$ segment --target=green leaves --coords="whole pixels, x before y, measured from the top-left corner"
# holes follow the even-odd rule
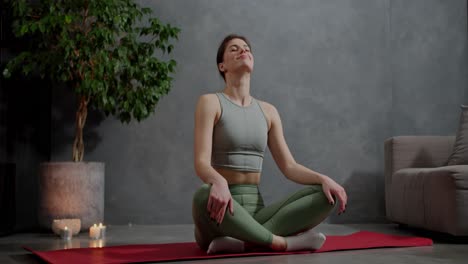
[[[165,24],[151,15],[153,11],[149,8],[141,8],[132,0],[104,0],[96,1],[74,0],[47,0],[33,1],[35,5],[26,0],[10,1],[16,19],[13,31],[18,36],[31,38],[32,47],[11,60],[3,71],[4,77],[10,77],[11,73],[17,71],[27,75],[34,72],[58,82],[63,82],[74,88],[78,96],[84,95],[89,97],[91,105],[109,115],[114,115],[124,122],[129,122],[133,119],[140,121],[148,117],[154,110],[159,100],[170,91],[172,79],[171,74],[175,72],[176,63],[172,58],[164,62],[154,54],[171,53],[174,49],[173,41],[177,39],[180,29],[169,24]]]
[[[11,76],[11,72],[7,69],[9,68],[5,68],[3,72],[3,76],[6,78],[10,78]]]

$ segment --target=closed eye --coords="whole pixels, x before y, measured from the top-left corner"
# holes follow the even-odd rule
[[[237,51],[239,50],[239,46],[237,45],[234,45],[230,46],[230,51],[232,52]],[[244,49],[246,52],[250,52],[250,48],[246,45],[245,44]]]

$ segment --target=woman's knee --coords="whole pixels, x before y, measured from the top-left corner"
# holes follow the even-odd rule
[[[307,185],[307,186],[303,188],[303,192],[304,191],[310,194],[318,193],[323,192],[322,187],[321,185],[316,184],[314,185]]]
[[[335,195],[332,195],[333,201],[335,202],[331,203],[328,199],[328,198],[323,191],[322,186],[320,185],[310,185],[306,187],[305,186],[305,191],[309,193],[309,195],[313,196],[315,201],[322,204],[327,207],[329,207],[330,210],[333,209],[337,202],[337,199]]]
[[[208,200],[211,188],[211,185],[205,184],[203,184],[195,193],[193,197],[193,204],[195,208],[202,208],[206,207]]]

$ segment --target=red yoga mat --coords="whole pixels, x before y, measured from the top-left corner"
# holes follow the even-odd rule
[[[427,238],[384,234],[365,231],[361,231],[349,235],[337,236],[328,236],[326,241],[322,248],[316,251],[305,251],[287,252],[259,251],[231,254],[225,254],[207,255],[204,251],[200,250],[194,242],[184,243],[134,245],[112,246],[100,248],[82,248],[47,251],[36,251],[26,247],[25,248],[49,263],[67,263],[71,264],[86,263],[101,264],[124,263],[159,262],[163,261],[209,259],[216,258],[270,255],[301,254],[323,252],[345,250],[391,247],[403,247],[426,246],[432,245],[432,240]]]

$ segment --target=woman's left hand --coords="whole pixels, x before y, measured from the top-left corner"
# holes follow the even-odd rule
[[[338,199],[340,203],[339,207],[338,214],[345,212],[347,201],[347,195],[345,189],[340,185],[334,181],[330,178],[326,177],[322,183],[322,188],[325,195],[326,196],[330,203],[334,205],[335,201],[334,202],[333,196],[334,196]]]

